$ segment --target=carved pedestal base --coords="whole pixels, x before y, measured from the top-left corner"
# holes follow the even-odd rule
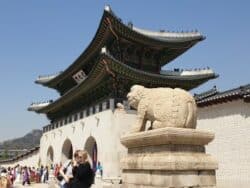
[[[163,128],[154,130],[131,134],[122,137],[121,141],[128,149],[128,155],[121,162],[123,170],[123,188],[152,188],[159,187],[170,188],[198,187],[211,188],[216,186],[216,180],[215,171],[217,168],[217,163],[212,156],[205,153],[205,145],[212,141],[214,137],[212,133],[193,129],[173,128]]]

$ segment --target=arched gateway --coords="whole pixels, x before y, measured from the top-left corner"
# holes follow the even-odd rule
[[[64,162],[69,159],[72,159],[73,153],[73,149],[71,141],[68,139],[67,138],[64,142],[63,146],[62,147],[62,154],[61,161]]]
[[[97,169],[96,168],[98,158],[97,157],[97,146],[96,141],[94,137],[90,136],[87,140],[85,144],[85,147],[84,148],[88,153],[90,160],[91,164],[92,162],[93,169]]]
[[[47,151],[47,160],[46,161],[47,165],[49,165],[53,164],[54,158],[54,151],[52,147],[53,146],[50,146]]]

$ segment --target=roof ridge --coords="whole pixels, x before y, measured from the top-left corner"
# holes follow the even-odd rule
[[[177,38],[194,37],[200,37],[202,41],[203,40],[206,38],[206,37],[201,34],[197,29],[192,29],[194,30],[184,32],[183,30],[181,31],[168,31],[170,30],[165,31],[164,29],[159,31],[157,31],[146,29],[138,28],[133,25],[132,21],[129,21],[127,26],[125,23],[124,25],[136,32],[144,35],[149,36],[156,35],[153,37],[162,37],[166,38],[170,37]],[[106,12],[107,12],[117,19],[119,21],[122,23],[123,23],[121,18],[116,15],[113,10],[112,10],[110,5],[105,5],[104,10]]]
[[[205,98],[196,98],[197,103],[199,106],[203,106],[210,105],[216,103],[221,103],[227,101],[231,101],[232,99],[236,100],[238,99],[242,99],[246,102],[249,102],[250,100],[250,84],[246,84],[246,85],[241,86],[227,90],[223,91],[224,92],[219,92],[213,95],[209,96]]]
[[[137,32],[148,36],[159,37],[172,37],[176,38],[189,37],[201,37],[202,40],[206,39],[205,38],[198,30],[194,30],[183,32],[185,31],[172,31],[166,30],[155,31],[146,29],[138,28],[133,26],[132,29]]]
[[[216,85],[214,85],[213,88],[199,94],[196,94],[195,92],[194,96],[196,100],[201,100],[208,97],[212,96],[220,92],[218,91]]]

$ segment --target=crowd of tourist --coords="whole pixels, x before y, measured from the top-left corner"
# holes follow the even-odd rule
[[[48,166],[44,167],[42,166],[38,168],[32,167],[22,166],[18,165],[12,168],[8,167],[7,169],[5,168],[0,169],[1,172],[0,177],[0,188],[4,188],[6,187],[10,188],[11,187],[15,184],[30,185],[32,181],[33,182],[38,183],[42,182],[45,183],[48,181],[49,175],[49,170]],[[53,170],[53,166],[52,165],[51,170]]]
[[[48,183],[50,177],[54,177],[54,179],[57,183],[60,188],[86,188],[90,187],[94,183],[95,171],[97,176],[102,176],[102,167],[99,161],[95,170],[93,170],[87,158],[87,152],[83,150],[77,150],[74,154],[74,159],[66,161],[63,165],[62,163],[49,166],[40,166],[39,168],[23,166],[18,165],[12,168],[0,168],[0,188],[12,188],[16,184],[29,185],[32,183]]]

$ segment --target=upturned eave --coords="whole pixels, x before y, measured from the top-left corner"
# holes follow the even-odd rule
[[[129,26],[124,24],[113,12],[110,7],[108,8],[105,7],[101,20],[95,35],[90,43],[86,49],[82,53],[71,65],[58,75],[53,78],[48,80],[45,82],[38,82],[46,87],[53,88],[58,90],[58,85],[63,83],[64,80],[71,76],[80,69],[90,60],[94,57],[97,56],[102,47],[105,46],[110,37],[117,38],[123,38],[134,42],[143,45],[165,49],[164,51],[168,55],[164,55],[161,59],[161,66],[162,66],[171,61],[186,51],[198,42],[204,40],[205,38],[203,35],[196,31],[188,32],[158,32],[145,30],[134,27]],[[58,92],[62,93],[61,91]]]

